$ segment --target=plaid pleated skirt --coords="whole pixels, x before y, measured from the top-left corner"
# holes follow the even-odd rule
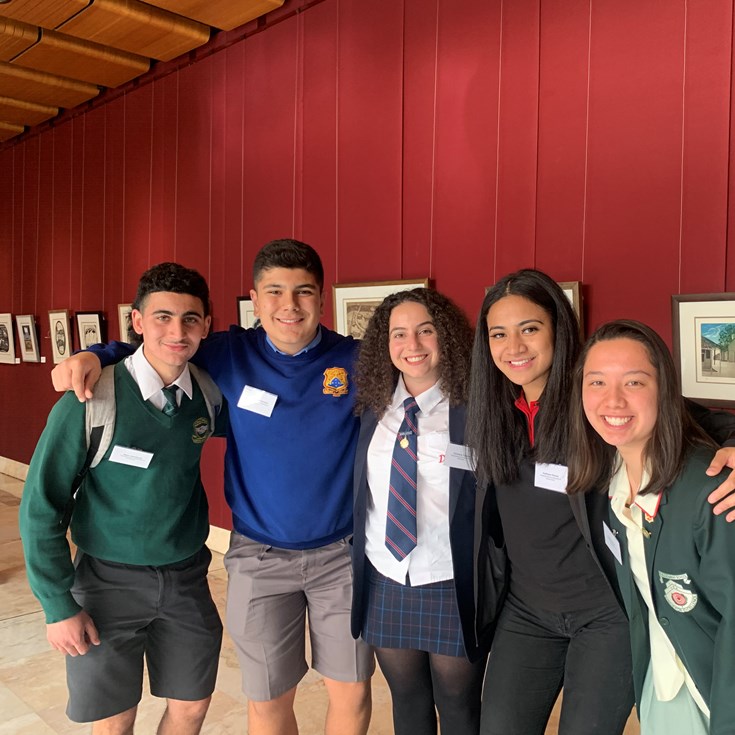
[[[363,624],[362,637],[367,643],[377,647],[411,649],[452,656],[466,656],[453,579],[414,587],[400,584],[376,571],[368,561],[366,567],[368,590],[367,607]]]

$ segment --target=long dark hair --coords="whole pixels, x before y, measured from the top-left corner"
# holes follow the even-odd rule
[[[537,462],[564,463],[566,459],[567,437],[567,409],[571,383],[571,373],[580,348],[579,324],[569,300],[556,282],[544,273],[533,269],[523,269],[502,278],[487,292],[479,314],[473,347],[467,429],[467,442],[476,454],[478,480],[482,483],[492,482],[506,484],[517,480],[523,458],[532,455]],[[505,377],[495,365],[490,353],[487,315],[490,308],[503,298],[511,295],[524,297],[546,311],[551,319],[554,337],[554,350],[552,366],[540,402],[541,406],[535,431],[535,448],[530,448],[526,419],[514,405],[521,389]]]
[[[670,486],[683,470],[688,452],[694,445],[702,445],[717,449],[716,445],[693,420],[682,397],[673,360],[667,346],[656,332],[643,323],[632,320],[617,320],[605,324],[598,328],[585,345],[574,371],[570,409],[569,434],[570,453],[567,492],[571,494],[598,488],[604,491],[608,486],[615,468],[615,449],[606,443],[592,427],[585,416],[582,401],[584,367],[590,349],[599,342],[624,339],[633,340],[643,345],[656,372],[658,392],[657,407],[657,419],[652,433],[643,451],[643,461],[650,473],[650,482],[639,490],[639,494],[656,493]]]
[[[389,295],[376,310],[369,323],[361,345],[357,361],[354,381],[357,389],[356,412],[359,416],[368,407],[380,418],[391,401],[400,373],[391,360],[389,350],[389,321],[392,310],[401,303],[414,302],[425,306],[436,330],[439,348],[439,385],[452,406],[467,402],[472,338],[472,328],[463,311],[447,297],[431,289],[417,288]]]

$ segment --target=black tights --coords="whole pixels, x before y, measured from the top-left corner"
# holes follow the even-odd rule
[[[479,662],[471,663],[465,658],[436,654],[410,649],[377,648],[376,653],[379,664],[391,690],[395,735],[437,735],[437,709],[440,717],[442,735],[476,735],[479,731],[482,684],[486,661],[484,657]]]

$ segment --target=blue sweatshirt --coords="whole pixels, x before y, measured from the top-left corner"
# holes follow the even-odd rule
[[[316,346],[297,356],[279,354],[267,343],[264,329],[243,329],[233,326],[229,331],[216,333],[203,341],[193,361],[207,370],[229,402],[230,418],[225,465],[225,494],[233,514],[233,524],[236,531],[254,540],[280,548],[304,549],[323,546],[350,534],[352,530],[352,475],[359,424],[355,416],[351,378],[358,342],[321,327],[322,339]],[[237,407],[245,385],[277,396],[271,417]],[[130,352],[124,343],[114,343],[107,348],[94,350],[104,365]]]

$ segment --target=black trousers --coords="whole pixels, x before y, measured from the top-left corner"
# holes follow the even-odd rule
[[[511,594],[505,602],[491,650],[484,686],[480,735],[543,735],[549,716],[560,690],[564,688],[559,735],[621,735],[634,703],[628,620],[617,604],[599,608],[559,613],[531,609]]]

